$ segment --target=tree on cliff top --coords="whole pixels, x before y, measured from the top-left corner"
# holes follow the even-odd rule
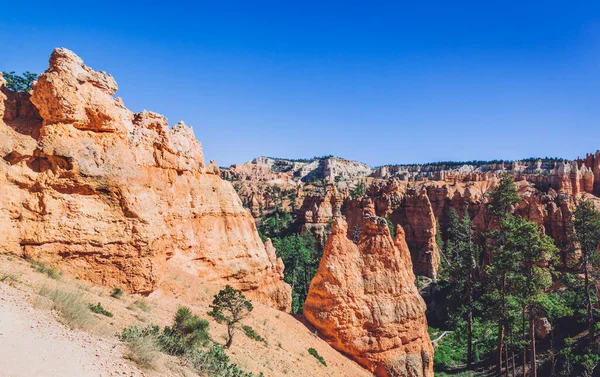
[[[22,75],[18,75],[13,71],[9,72],[3,71],[2,74],[7,83],[6,86],[8,89],[14,92],[27,92],[31,90],[31,86],[34,81],[37,80],[38,76],[37,74],[26,71]]]

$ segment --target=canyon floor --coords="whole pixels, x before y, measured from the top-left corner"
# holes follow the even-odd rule
[[[125,376],[146,377],[197,376],[178,358],[162,355],[151,369],[143,369],[127,358],[128,349],[117,337],[123,328],[134,325],[143,326],[152,323],[162,326],[169,325],[178,306],[184,303],[174,284],[147,297],[126,294],[117,299],[110,296],[110,290],[81,281],[75,277],[63,276],[51,277],[35,268],[29,261],[20,258],[0,255],[0,352],[3,356],[0,365],[2,377],[55,377],[71,376],[92,377]],[[266,339],[266,344],[248,338],[241,332],[236,334],[231,349],[227,351],[233,362],[246,371],[272,376],[301,376],[306,377],[337,376],[372,376],[356,364],[338,353],[292,316],[256,303],[255,310],[244,322]],[[45,292],[54,290],[76,294],[86,303],[99,303],[115,316],[111,318],[89,312],[86,317],[87,321],[76,328],[65,325],[65,318],[56,310]],[[187,303],[193,295],[196,305],[185,305],[202,318],[211,319],[206,314],[215,287],[198,286],[196,279],[179,274],[173,277],[181,288],[194,281],[195,285],[184,288]],[[222,343],[226,328],[210,320],[210,334],[215,341]],[[326,359],[327,366],[322,365],[306,351],[312,346]],[[144,302],[143,311],[136,303]]]

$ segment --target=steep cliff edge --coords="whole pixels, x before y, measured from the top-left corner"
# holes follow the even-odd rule
[[[266,248],[258,236],[252,216],[243,206],[231,184],[220,178],[215,163],[205,165],[201,145],[194,137],[192,129],[181,122],[170,128],[165,117],[151,112],[131,113],[115,95],[118,86],[112,76],[89,68],[70,50],[56,48],[50,59],[50,67],[35,83],[31,94],[10,92],[0,83],[0,184],[3,188],[0,204],[0,252],[15,253],[56,265],[76,276],[106,286],[120,286],[134,292],[148,293],[160,288],[167,267],[174,267],[209,282],[232,285],[264,303],[288,311],[291,302],[290,289],[283,281],[283,265],[272,247]]]
[[[312,282],[304,307],[304,316],[334,348],[347,355],[379,377],[433,377],[433,351],[427,331],[427,323],[425,317],[425,304],[417,290],[410,256],[402,228],[398,226],[396,240],[392,239],[385,219],[367,213],[364,220],[364,226],[357,245],[347,238],[347,223],[342,217],[333,218],[332,235],[328,238],[318,272]]]

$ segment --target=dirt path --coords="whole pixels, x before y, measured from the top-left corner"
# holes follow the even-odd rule
[[[52,312],[35,308],[30,294],[4,284],[0,284],[0,376],[5,377],[67,377],[145,376],[145,374],[122,359],[123,347],[119,342],[100,338],[81,331],[74,331],[59,323]]]

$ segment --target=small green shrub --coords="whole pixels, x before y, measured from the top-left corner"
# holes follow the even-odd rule
[[[136,326],[125,328],[120,336],[120,340],[126,343],[128,348],[127,357],[146,368],[153,368],[160,351],[173,355],[183,357],[192,368],[202,375],[218,377],[263,377],[262,372],[257,376],[252,373],[245,372],[236,365],[232,363],[220,345],[214,344],[209,349],[203,349],[209,344],[210,340],[207,330],[208,322],[199,318],[191,312],[189,308],[179,307],[176,313],[172,327],[165,327],[163,331],[156,325],[141,327]]]
[[[261,336],[257,333],[255,331],[252,327],[243,324],[242,328],[246,336],[256,341],[265,343],[266,345],[266,339]]]
[[[395,239],[395,227],[394,225],[389,218],[386,217],[385,219],[390,233],[391,238],[394,239]]]
[[[166,353],[173,355],[182,355],[187,352],[195,350],[200,346],[206,346],[210,340],[207,330],[208,326],[208,321],[204,320],[193,314],[189,308],[185,307],[179,307],[176,313],[172,327],[165,327],[163,333],[159,338],[161,346]]]
[[[31,261],[31,267],[35,269],[37,271],[44,274],[53,279],[57,280],[61,277],[62,273],[38,261]]]
[[[438,341],[436,347],[434,355],[434,365],[436,369],[436,372],[441,371],[453,370],[466,362],[466,343],[463,331],[454,331],[448,334],[442,339]],[[431,339],[435,339],[441,335],[443,331],[430,327],[428,329]]]
[[[90,313],[80,293],[60,290],[59,289],[49,290],[46,288],[42,288],[39,293],[51,299],[53,303],[53,309],[57,310],[61,315],[61,317],[65,324],[73,328],[85,328],[94,322],[95,318]]]
[[[319,354],[317,350],[313,348],[309,348],[308,351],[309,354],[316,358],[319,362],[325,366],[327,366],[326,362],[323,357]]]
[[[123,294],[123,290],[122,289],[118,287],[114,287],[112,291],[111,292],[110,296],[114,298],[119,299],[121,298]]]
[[[146,327],[131,326],[131,327],[124,328],[120,336],[119,335],[120,340],[127,342],[137,338],[144,337],[154,337],[158,338],[161,332],[159,326],[155,325],[150,325]]]
[[[161,331],[159,327],[155,325],[149,325],[145,327],[139,327],[135,326],[124,329],[120,337],[121,340],[128,342],[141,338],[148,337],[155,338],[157,344],[163,352],[171,355],[180,356],[195,351],[201,346],[207,346],[210,340],[210,337],[207,331],[208,325],[208,321],[201,319],[192,313],[188,307],[179,307],[175,316],[173,325],[170,327],[166,327]]]
[[[139,328],[135,326],[124,329],[120,337],[121,340],[127,344],[127,352],[125,357],[135,362],[141,367],[147,369],[155,369],[161,350],[159,343],[159,330],[158,326],[151,326],[144,328]]]
[[[109,317],[113,317],[113,313],[107,310],[98,302],[96,305],[90,304],[88,304],[89,309],[93,312],[99,314]]]
[[[207,350],[196,350],[186,355],[186,358],[189,364],[195,370],[203,375],[211,376],[236,377],[255,377],[253,373],[246,372],[242,370],[235,364],[231,363],[229,358],[225,353],[223,347],[216,344]],[[256,377],[263,377],[262,372]]]

